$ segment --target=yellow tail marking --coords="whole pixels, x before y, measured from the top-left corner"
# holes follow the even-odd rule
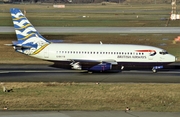
[[[25,37],[17,40],[26,40],[27,39],[34,34],[36,33],[30,33],[32,34],[29,34]]]
[[[15,29],[18,30],[19,30],[27,28],[29,26],[31,26],[31,24],[26,24],[25,26],[18,28]]]
[[[37,54],[41,51],[47,46],[50,44],[46,44],[42,46],[38,49],[31,55],[33,55]]]
[[[23,16],[21,16],[17,18],[13,18],[13,20],[19,20],[26,17]]]

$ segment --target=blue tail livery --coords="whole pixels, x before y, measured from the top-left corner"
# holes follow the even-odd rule
[[[13,45],[16,50],[17,51],[26,54],[30,55],[35,54],[37,54],[41,50],[47,46],[50,42],[51,41],[46,40],[43,36],[41,36],[31,23],[28,20],[21,11],[17,8],[14,8],[10,9],[11,14],[15,30],[17,38],[18,39],[17,42],[13,42]]]

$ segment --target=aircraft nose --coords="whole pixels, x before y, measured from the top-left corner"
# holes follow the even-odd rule
[[[169,55],[172,57],[170,57],[172,62],[173,62],[177,61],[177,57],[173,56],[175,55]]]
[[[179,60],[177,59],[179,58],[175,57],[175,61]]]

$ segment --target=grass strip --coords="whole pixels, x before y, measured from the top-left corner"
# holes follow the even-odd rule
[[[110,84],[112,83],[107,84],[101,83],[103,84],[87,83],[60,83],[54,82],[42,83],[44,82],[36,83],[30,83],[23,82],[12,83],[1,83],[1,85],[9,89],[13,88],[13,92],[6,92],[0,91],[0,103],[1,107],[6,106],[11,110],[100,110],[98,111],[107,110],[124,110],[127,106],[131,108],[131,110],[136,111],[147,111],[170,112],[175,112],[180,110],[180,91],[179,93],[180,85],[178,84],[131,84],[133,83],[126,84],[120,83]]]
[[[66,4],[66,8],[62,9],[53,8],[53,4],[19,4],[21,5],[15,4],[17,5],[11,4],[0,4],[0,26],[12,26],[12,21],[10,13],[10,8],[18,8],[22,10],[22,13],[25,9],[26,11],[26,16],[34,26],[45,26],[78,27],[89,27],[109,27],[107,26],[114,27],[165,27],[166,25],[167,19],[170,17],[171,7],[169,4],[149,5],[150,4],[142,5],[125,5],[121,4],[107,5],[103,6],[100,4],[89,4],[77,5]],[[168,26],[175,27],[179,27],[180,25],[180,20],[176,20],[174,21],[170,21],[168,25]],[[178,5],[176,9],[179,9]]]

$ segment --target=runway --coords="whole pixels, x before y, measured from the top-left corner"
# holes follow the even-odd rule
[[[130,111],[132,112],[116,111],[58,111],[60,112],[54,111],[41,111],[43,112],[35,111],[0,111],[0,117],[117,117],[121,116],[122,117],[179,117],[180,112],[136,112]]]
[[[157,73],[152,73],[152,71],[150,70],[143,70],[145,71],[137,70],[128,70],[117,73],[90,73],[74,70],[69,70],[54,68],[52,68],[47,65],[2,65],[1,63],[0,68],[0,82],[75,82],[79,83],[84,82],[92,82],[97,83],[95,82],[102,83],[180,83],[180,71],[179,69],[175,70],[167,70],[169,69],[162,70]]]
[[[119,33],[123,34],[130,33],[170,33],[175,34],[180,32],[180,27],[35,27],[40,33],[45,34],[47,33],[54,34],[60,33],[58,34],[65,33]],[[0,33],[15,33],[14,28],[15,27],[1,26],[0,27]]]

